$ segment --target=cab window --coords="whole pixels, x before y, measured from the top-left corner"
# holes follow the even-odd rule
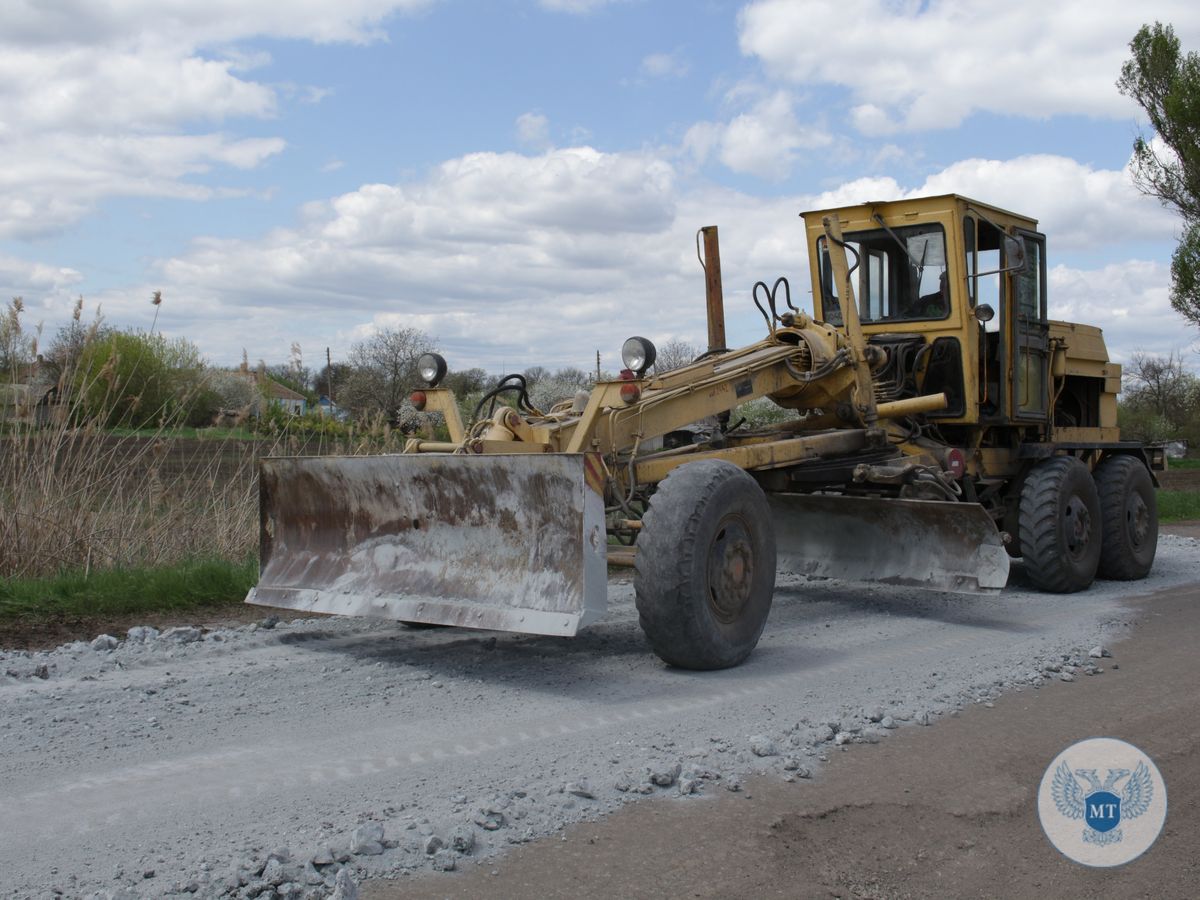
[[[850,266],[858,264],[852,273],[860,318],[863,323],[946,319],[950,312],[945,233],[940,224],[923,224],[896,228],[846,233],[847,259]],[[822,309],[825,322],[842,325],[836,285],[825,237],[818,239]]]

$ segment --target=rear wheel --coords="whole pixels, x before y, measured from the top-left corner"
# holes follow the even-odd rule
[[[1134,580],[1144,578],[1150,571],[1156,552],[1158,529],[1156,499],[1152,480],[1144,463],[1134,456],[1121,455],[1108,458],[1097,467],[1095,475],[1102,511],[1102,550],[1098,572],[1100,577],[1118,580]]]
[[[740,664],[756,646],[770,610],[776,574],[776,547],[770,511],[763,491],[750,475],[735,465],[719,460],[704,460],[678,467],[662,482],[651,499],[637,542],[635,586],[640,623],[655,653],[670,665],[691,669],[720,669]]]
[[[1019,536],[1025,571],[1040,590],[1059,593],[1069,593],[1087,588],[1094,580],[1101,553],[1101,507],[1096,485],[1086,466],[1076,458],[1067,456],[1048,459],[1037,464],[1027,477],[1021,491],[1019,514]]]

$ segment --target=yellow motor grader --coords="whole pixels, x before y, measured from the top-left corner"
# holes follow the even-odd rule
[[[768,618],[777,570],[966,593],[997,592],[1007,583],[1010,557],[1020,557],[1029,580],[1047,592],[1087,589],[1095,577],[1136,580],[1149,572],[1158,542],[1154,470],[1166,467],[1162,451],[1120,440],[1116,414],[1121,367],[1110,362],[1099,328],[1048,320],[1045,240],[1035,220],[953,194],[803,213],[815,308],[795,308],[786,279],[754,285],[753,299],[765,323],[762,341],[727,350],[716,228],[700,229],[697,250],[705,269],[710,349],[688,366],[659,373],[653,343],[638,336],[625,341],[622,375],[545,410],[534,408],[521,375],[505,377],[464,422],[453,394],[441,386],[447,362],[431,352],[417,363],[425,385],[412,394],[416,408],[444,415],[449,441],[412,439],[401,455],[267,459],[261,467],[261,578],[247,602],[304,611],[383,617],[407,622],[568,636],[601,617],[606,605],[608,565],[632,565],[640,623],[654,651],[669,664],[698,670],[736,666],[752,652]],[[794,413],[771,427],[746,427],[737,409],[762,397]]]

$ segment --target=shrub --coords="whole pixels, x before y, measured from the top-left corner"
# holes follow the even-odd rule
[[[146,428],[161,425],[188,425],[209,424],[220,400],[205,382],[205,368],[196,346],[182,337],[171,341],[161,335],[116,331],[87,345],[81,352],[77,369],[70,376],[73,390],[78,398],[74,411],[85,420],[94,420],[108,427]]]

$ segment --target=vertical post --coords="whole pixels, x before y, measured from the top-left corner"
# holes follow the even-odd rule
[[[869,429],[876,427],[878,417],[874,393],[874,386],[867,355],[867,345],[862,329],[840,226],[836,215],[822,217],[822,222],[834,275],[836,280],[844,330],[848,340],[851,357],[855,367],[856,381],[856,408],[864,425]]]
[[[333,378],[330,348],[326,347],[327,363],[327,368],[326,372],[327,378],[327,383],[326,385],[328,392],[327,396],[332,408],[334,397],[332,378]]]
[[[707,226],[700,229],[703,239],[703,257],[701,262],[705,272],[705,283],[709,352],[727,350],[723,304],[723,294],[717,226]]]

